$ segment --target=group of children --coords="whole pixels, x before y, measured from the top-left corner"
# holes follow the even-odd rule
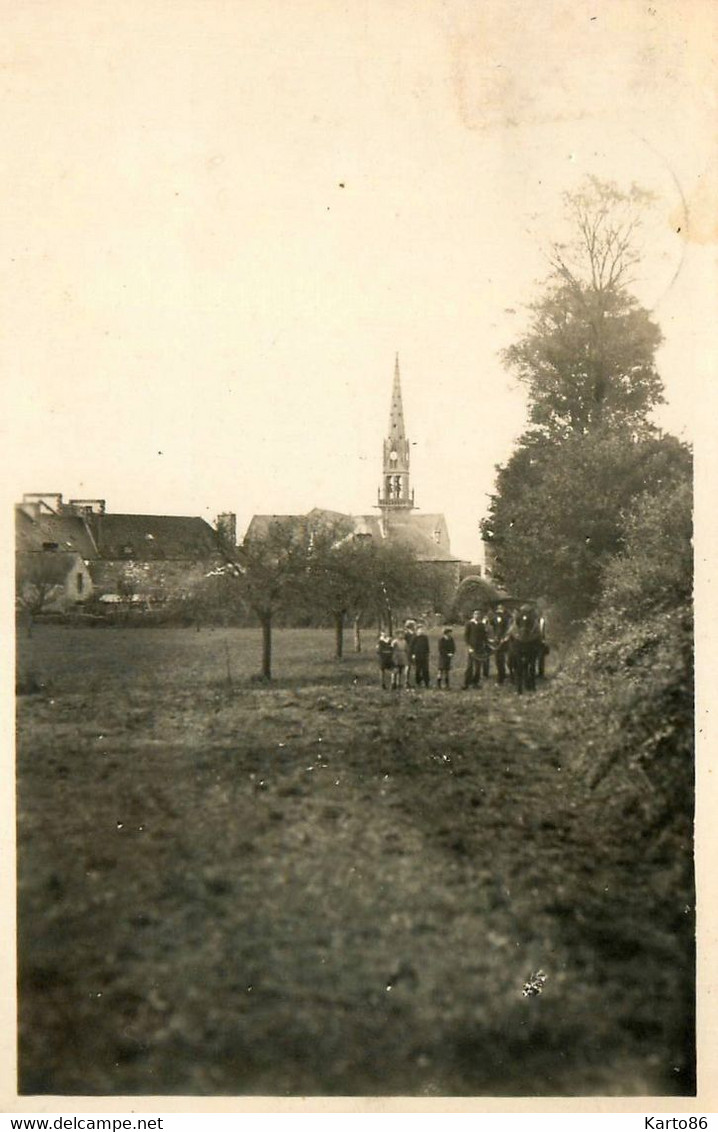
[[[482,615],[482,611],[476,609],[465,626],[464,637],[467,648],[467,663],[463,684],[464,689],[481,685],[481,675],[488,676],[491,656],[496,669],[497,680],[500,685],[512,671],[511,641],[533,643],[532,672],[543,677],[545,657],[549,650],[545,640],[545,619],[533,605],[524,604],[512,615],[499,603],[493,611]],[[429,686],[429,641],[425,625],[408,619],[394,638],[384,632],[379,635],[377,650],[383,688],[387,688],[389,679],[391,688]],[[452,663],[456,648],[452,627],[446,626],[438,643],[438,663],[437,686],[448,688]]]
[[[391,683],[391,688],[412,687],[412,672],[415,686],[430,687],[429,664],[429,641],[425,626],[408,619],[403,630],[399,630],[394,638],[384,632],[380,633],[377,648],[383,689],[387,687],[387,678]],[[446,626],[438,644],[438,669],[437,686],[448,688],[451,665],[456,648],[451,627]]]

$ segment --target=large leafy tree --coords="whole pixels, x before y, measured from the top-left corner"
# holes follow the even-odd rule
[[[524,435],[506,466],[498,470],[496,491],[491,500],[488,516],[482,521],[482,536],[493,552],[495,578],[510,589],[526,595],[539,595],[562,606],[570,619],[586,617],[598,599],[604,565],[622,549],[626,525],[625,515],[638,497],[657,493],[690,475],[691,458],[689,449],[673,437],[656,435],[637,438],[629,429],[603,429],[559,439],[534,431]]]
[[[549,253],[551,271],[542,296],[531,306],[532,318],[528,333],[504,352],[504,361],[528,387],[530,422],[548,432],[563,436],[614,426],[627,426],[639,431],[645,427],[650,409],[663,400],[662,383],[655,366],[655,353],[663,338],[658,327],[629,291],[638,260],[637,235],[647,195],[634,187],[624,194],[614,185],[590,177],[579,191],[564,196],[572,235],[566,243],[552,243]]]
[[[693,494],[689,463],[682,477],[679,472],[643,495],[626,516],[621,553],[611,560],[603,574],[601,606],[618,619],[635,621],[670,610],[683,610],[691,620],[693,581]]]
[[[586,617],[597,601],[604,564],[622,548],[624,513],[642,493],[659,490],[665,480],[680,474],[691,460],[687,449],[672,437],[662,436],[650,422],[650,411],[663,400],[662,384],[654,363],[662,332],[629,291],[639,259],[637,236],[647,195],[635,187],[624,193],[615,186],[589,177],[580,190],[564,196],[571,238],[551,245],[549,252],[551,271],[542,295],[532,306],[532,320],[527,333],[504,353],[504,362],[527,385],[530,428],[520,439],[511,459],[500,469],[487,518],[482,521],[482,537],[491,548],[497,580],[518,592],[542,595],[562,606],[570,619]]]

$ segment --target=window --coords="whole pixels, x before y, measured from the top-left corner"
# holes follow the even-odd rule
[[[79,594],[83,592],[84,584],[84,576],[82,572],[78,572],[76,578],[77,592]]]
[[[47,541],[42,543],[42,547],[43,551],[57,551],[59,548],[59,544],[56,542]]]

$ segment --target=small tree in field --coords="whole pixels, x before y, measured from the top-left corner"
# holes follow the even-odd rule
[[[28,635],[36,617],[55,604],[66,593],[64,584],[67,568],[63,562],[51,554],[37,554],[23,555],[18,561],[16,572],[16,606],[27,618]]]
[[[331,615],[335,633],[335,655],[339,660],[343,655],[343,638],[346,619],[362,607],[367,590],[371,583],[369,571],[370,558],[362,552],[362,547],[347,534],[336,539],[335,533],[324,530],[321,536],[321,546],[314,545],[307,584],[306,595],[308,605],[321,612],[327,611]]]
[[[238,566],[228,558],[226,562],[213,568],[197,581],[179,607],[184,609],[193,618],[197,631],[204,622],[226,625],[240,623],[247,617],[248,611],[243,599],[239,581],[240,577]]]
[[[335,632],[335,656],[340,659],[343,654],[343,637],[347,618],[354,618],[355,638],[360,646],[359,628],[362,618],[371,615],[386,620],[387,610],[414,599],[424,579],[411,550],[396,544],[379,543],[370,537],[354,535],[350,524],[340,521],[336,523],[325,523],[313,529],[309,568],[304,577],[302,589],[303,598],[312,609],[331,614]]]
[[[272,520],[263,532],[246,537],[238,549],[234,566],[239,594],[243,603],[258,617],[262,631],[262,650],[261,675],[268,680],[272,677],[272,629],[275,616],[292,602],[297,602],[306,585],[310,564],[312,544],[312,530],[306,520],[298,518]]]
[[[418,561],[414,552],[409,547],[399,544],[379,544],[376,548],[377,557],[376,568],[378,586],[374,593],[374,608],[380,620],[387,619],[389,631],[393,631],[393,619],[396,611],[408,607],[415,611],[416,603],[425,599],[427,582],[426,575],[427,565]]]

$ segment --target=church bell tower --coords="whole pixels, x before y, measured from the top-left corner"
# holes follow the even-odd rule
[[[409,482],[410,446],[405,434],[398,355],[396,355],[389,423],[389,433],[383,444],[383,465],[382,486],[379,490],[378,505],[382,513],[382,519],[386,521],[390,513],[401,511],[410,512],[414,507],[414,495]]]

